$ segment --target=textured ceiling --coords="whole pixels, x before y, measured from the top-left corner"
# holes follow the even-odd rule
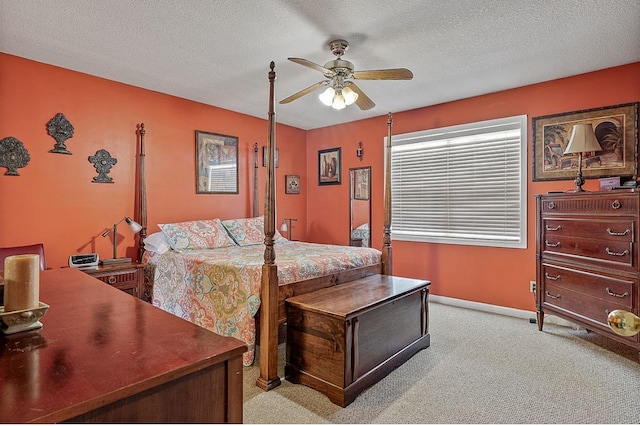
[[[351,46],[344,56],[359,70],[406,67],[415,75],[411,81],[358,81],[358,85],[377,105],[367,112],[354,105],[338,112],[321,104],[315,92],[286,105],[277,105],[277,121],[306,130],[450,101],[620,65],[640,61],[640,0],[315,0],[0,0],[0,51],[10,54],[267,119],[269,61],[276,61],[276,100],[282,99],[325,78],[319,72],[288,61],[287,57],[304,58],[321,65],[335,58],[328,49],[328,42],[339,37],[348,40]]]

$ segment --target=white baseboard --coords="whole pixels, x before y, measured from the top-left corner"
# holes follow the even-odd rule
[[[475,310],[526,319],[536,319],[536,312],[529,311],[506,307],[459,299],[429,294],[429,301],[431,302],[438,303],[462,308]],[[556,316],[545,315],[544,324],[548,323],[575,328],[577,327],[577,325]]]

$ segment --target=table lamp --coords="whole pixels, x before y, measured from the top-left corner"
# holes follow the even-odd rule
[[[280,229],[283,232],[287,232],[287,239],[291,241],[293,240],[291,238],[292,234],[292,222],[294,222],[298,220],[294,218],[285,218],[282,223]]]
[[[578,124],[574,125],[571,137],[564,154],[578,153],[578,173],[574,181],[576,187],[572,192],[584,192],[582,186],[585,182],[582,173],[582,168],[583,152],[590,152],[601,151],[602,149],[597,140],[594,132],[592,124]]]
[[[102,233],[102,237],[107,237],[111,232],[113,236],[113,257],[110,259],[102,259],[103,265],[108,265],[126,263],[131,263],[132,259],[125,257],[121,258],[117,258],[117,226],[123,221],[125,221],[133,233],[136,234],[142,229],[141,225],[133,220],[129,217],[125,217],[121,219],[121,220],[114,224],[112,228],[108,229]]]

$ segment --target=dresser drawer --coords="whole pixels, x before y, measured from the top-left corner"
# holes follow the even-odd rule
[[[635,280],[601,274],[600,273],[590,272],[544,263],[542,268],[543,289],[548,290],[551,288],[559,288],[586,295],[603,300],[609,304],[615,304],[627,310],[631,310],[635,308],[633,302],[635,299],[634,289],[638,287]],[[546,292],[544,296],[548,296]]]
[[[557,236],[548,236],[541,242],[544,257],[552,255],[576,261],[594,263],[624,271],[633,272],[637,271],[636,250],[636,243],[621,241],[604,241],[597,239],[557,235]]]
[[[571,194],[559,196],[549,196],[541,200],[541,213],[590,214],[588,215],[606,214],[613,214],[617,215],[630,214],[637,214],[638,208],[638,199],[637,194],[628,193],[624,194],[608,194],[604,195],[600,194],[585,193],[583,194]]]
[[[636,229],[635,221],[631,219],[614,220],[605,218],[600,220],[573,218],[554,218],[543,218],[543,223],[542,230],[545,240],[549,238],[554,238],[558,236],[572,236],[592,238],[602,240],[607,240],[630,243],[637,240],[635,233]]]
[[[139,298],[143,298],[143,284],[142,265],[136,264],[101,266],[97,269],[93,270],[86,270],[85,272],[90,275],[120,290]]]
[[[570,316],[575,317],[582,322],[597,326],[605,331],[610,332],[607,322],[608,313],[617,309],[630,310],[623,305],[614,303],[553,285],[549,285],[545,290],[543,297],[543,307],[564,311]],[[629,341],[638,342],[638,335],[627,338]]]

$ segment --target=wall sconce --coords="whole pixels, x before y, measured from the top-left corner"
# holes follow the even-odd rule
[[[585,183],[582,173],[582,159],[584,152],[588,152],[601,151],[602,149],[598,142],[594,132],[592,124],[578,124],[574,125],[571,138],[563,154],[578,153],[578,174],[574,181],[576,187],[572,192],[584,192],[581,186]]]
[[[134,235],[138,233],[142,228],[140,224],[133,220],[129,217],[125,217],[121,219],[121,220],[114,224],[112,228],[108,229],[102,233],[102,237],[107,237],[111,232],[113,236],[113,257],[110,259],[102,259],[103,265],[108,265],[124,263],[131,263],[132,259],[130,258],[117,258],[117,226],[123,221],[125,221]]]
[[[361,162],[363,159],[363,145],[361,141],[359,141],[358,144],[358,146],[356,150],[356,155],[360,160]]]
[[[296,222],[298,220],[294,218],[285,218],[282,223],[280,229],[282,232],[286,232],[287,234],[287,239],[291,241],[292,241],[292,222]]]

